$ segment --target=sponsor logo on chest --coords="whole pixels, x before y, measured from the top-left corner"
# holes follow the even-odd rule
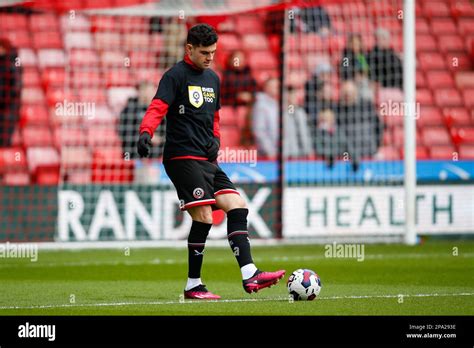
[[[216,97],[215,94],[214,89],[211,87],[192,86],[188,86],[188,93],[189,101],[194,107],[198,108],[202,106],[204,102],[209,103],[213,103]]]

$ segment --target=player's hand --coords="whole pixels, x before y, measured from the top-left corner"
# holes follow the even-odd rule
[[[137,144],[137,151],[140,157],[149,157],[151,150],[152,143],[150,134],[147,132],[143,132],[140,136],[138,141]]]
[[[213,138],[207,147],[207,153],[208,159],[210,162],[214,162],[217,160],[219,148],[220,148],[220,140],[217,138]]]

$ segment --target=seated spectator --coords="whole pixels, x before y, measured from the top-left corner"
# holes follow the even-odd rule
[[[306,112],[311,119],[315,120],[319,111],[323,108],[328,107],[332,107],[331,97],[333,88],[331,80],[333,70],[330,64],[326,63],[321,63],[317,65],[314,75],[305,83],[305,100],[304,107]]]
[[[313,155],[312,143],[310,129],[308,126],[308,119],[306,113],[297,99],[296,90],[290,88],[288,91],[288,103],[289,107],[285,113],[284,128],[284,138],[283,149],[285,158],[296,158],[307,157]]]
[[[279,80],[276,78],[269,78],[264,84],[263,91],[256,94],[256,100],[253,106],[252,113],[252,127],[259,157],[274,157],[278,154],[279,122]]]
[[[239,106],[240,105],[251,105],[254,100],[257,86],[256,82],[251,73],[250,68],[247,64],[243,51],[237,50],[232,53],[229,57],[226,68],[223,73],[221,88],[221,94],[220,99],[221,105]]]
[[[348,46],[344,49],[339,68],[340,77],[342,81],[353,80],[356,84],[359,93],[358,94],[360,99],[370,100],[374,99],[374,94],[369,79],[369,65],[367,56],[363,49],[362,39],[359,34],[353,34],[349,36],[348,42]]]
[[[16,50],[7,39],[0,39],[0,147],[8,147],[11,145],[13,132],[19,121],[19,112],[21,100],[21,75],[22,71],[20,66],[15,66],[15,60],[18,55]]]
[[[329,168],[332,168],[336,157],[342,156],[347,146],[345,144],[345,136],[338,127],[334,110],[326,107],[319,112],[313,138],[314,140],[314,146],[316,154],[322,156],[327,162]]]
[[[395,52],[390,46],[390,34],[387,30],[379,28],[376,32],[376,44],[368,54],[368,60],[370,67],[370,79],[380,83],[382,87],[394,87],[403,89],[403,65],[401,60]]]
[[[319,6],[311,7],[299,8],[293,9],[294,13],[294,17],[292,20],[290,17],[290,32],[303,32],[305,33],[312,32],[322,35],[328,35],[330,31],[331,27],[331,21],[328,13],[323,7]]]
[[[142,119],[151,101],[155,95],[156,90],[156,86],[152,83],[148,81],[143,81],[137,86],[138,96],[129,98],[125,107],[120,114],[119,120],[118,131],[122,144],[122,149],[125,159],[135,159],[139,158],[136,152],[136,135]],[[154,145],[152,153],[149,157],[154,158],[161,158],[163,147],[155,145],[162,145],[164,140],[160,135],[164,135],[165,120],[163,120],[153,138],[152,141]]]
[[[383,133],[383,125],[378,116],[371,101],[361,100],[358,96],[358,91],[357,87],[353,81],[347,81],[342,84],[340,92],[340,100],[337,112],[337,128],[341,130],[345,137],[346,149],[352,160],[353,170],[357,171],[359,164],[361,158],[373,156],[381,145]]]

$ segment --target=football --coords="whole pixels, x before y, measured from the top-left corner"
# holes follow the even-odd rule
[[[319,294],[321,290],[321,281],[318,275],[314,271],[307,269],[298,269],[291,274],[288,279],[287,285],[288,291],[291,297],[295,300],[306,300],[310,301],[315,299]]]

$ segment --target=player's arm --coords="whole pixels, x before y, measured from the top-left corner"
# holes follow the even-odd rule
[[[140,136],[137,145],[137,152],[142,157],[148,157],[150,154],[152,145],[151,140],[157,127],[158,127],[167,113],[170,105],[174,100],[177,88],[177,81],[168,71],[163,77],[160,82],[157,93],[148,108],[140,125],[139,132]]]

